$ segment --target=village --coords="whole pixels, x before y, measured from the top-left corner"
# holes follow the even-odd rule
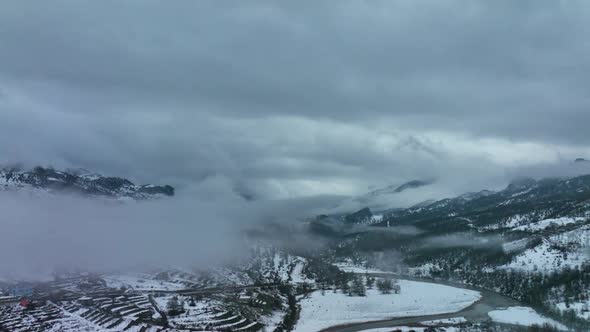
[[[205,283],[200,286],[193,282],[174,280],[137,279],[143,283],[153,285],[146,291],[123,287],[114,288],[98,275],[82,274],[46,283],[30,283],[22,282],[0,288],[0,331],[117,331],[148,332],[212,330],[257,331],[264,326],[260,323],[224,309],[220,299],[231,294],[233,298],[252,301],[252,297],[244,294],[253,294],[252,290],[246,291],[239,288],[209,288]],[[169,287],[170,283],[178,287]]]

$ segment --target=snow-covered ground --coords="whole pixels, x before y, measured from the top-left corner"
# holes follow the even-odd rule
[[[543,243],[533,248],[528,249],[514,258],[512,262],[501,267],[502,268],[525,271],[534,271],[545,272],[558,271],[562,269],[566,266],[573,268],[580,265],[590,259],[585,252],[590,245],[590,226],[586,225],[575,230],[551,236],[549,239],[543,239]],[[560,250],[565,247],[567,250]]]
[[[262,331],[265,332],[270,332],[274,331],[283,320],[285,315],[286,315],[286,312],[277,310],[272,313],[272,314],[267,316],[263,316],[260,318],[260,322],[265,325]]]
[[[526,220],[528,220],[527,216],[519,215],[517,214],[503,221],[482,227],[479,227],[478,230],[481,231],[495,230],[503,228],[512,228],[516,227],[522,223],[526,222]]]
[[[455,318],[444,319],[434,320],[421,322],[422,325],[432,326],[445,325],[451,325],[468,322],[467,321],[464,317],[453,317]]]
[[[335,263],[334,265],[344,272],[354,273],[359,274],[370,273],[391,274],[395,274],[395,273],[374,268],[368,268],[352,264],[353,263]]]
[[[401,294],[381,294],[376,290],[367,290],[367,297],[351,297],[341,293],[325,292],[324,296],[319,292],[314,292],[308,297],[301,300],[302,308],[299,321],[295,329],[296,332],[306,332],[317,331],[332,326],[350,323],[371,321],[399,317],[403,317],[450,313],[459,311],[469,306],[480,299],[481,295],[475,291],[428,283],[400,280],[399,284],[401,288]]]
[[[150,279],[150,276],[146,275],[109,275],[103,277],[106,282],[108,287],[115,288],[119,288],[123,287],[141,291],[145,291],[164,290],[162,291],[178,290],[186,288],[186,286],[180,283],[176,283],[167,281]]]
[[[527,307],[510,307],[506,309],[492,311],[487,313],[494,322],[526,326],[549,324],[561,330],[569,330],[565,326],[551,319],[544,317],[531,308]]]
[[[438,264],[431,263],[426,263],[420,266],[410,267],[407,272],[411,275],[419,277],[431,277],[433,272],[442,270]]]
[[[190,301],[189,297],[178,296],[177,298],[180,302],[186,304],[182,307],[187,311],[181,315],[174,317],[168,317],[169,323],[173,326],[188,326],[195,325],[199,326],[200,323],[214,320],[215,315],[212,309],[216,307],[214,302],[205,300],[195,301],[194,306],[185,305]],[[168,301],[173,297],[171,296],[164,296],[160,297],[155,297],[154,299],[160,310],[166,311]]]
[[[264,277],[269,281],[275,281],[277,278],[285,282],[300,283],[313,283],[314,280],[307,278],[303,272],[308,263],[307,258],[289,254],[283,251],[261,245],[259,245],[254,248],[254,258],[246,265],[241,269],[244,271],[254,268],[260,271]],[[254,280],[250,280],[249,284],[254,283]]]
[[[370,220],[371,225],[372,224],[377,223],[379,223],[383,221],[383,215],[381,214],[379,215],[373,215]]]
[[[47,330],[47,332],[72,331],[100,331],[104,330],[106,332],[113,330],[109,330],[103,329],[99,326],[92,323],[76,314],[71,314],[63,310],[64,318],[59,320],[58,322]]]
[[[534,248],[528,249],[523,253],[515,257],[514,261],[506,265],[502,266],[502,268],[525,271],[531,271],[548,272],[556,270],[560,270],[566,266],[572,267],[579,266],[588,259],[584,253],[575,253],[571,254],[566,257],[562,251],[553,249],[549,242],[544,242],[544,243]]]
[[[390,332],[394,331],[409,332],[423,332],[428,328],[418,327],[414,327],[400,326],[398,327],[382,328],[363,330],[363,332]],[[461,331],[458,328],[454,327],[445,327],[443,328],[438,328],[437,332],[439,331],[442,332],[457,332]]]
[[[511,228],[515,227],[521,223],[527,220],[527,217],[522,215],[520,215],[516,214],[518,215],[511,216],[506,222],[503,226],[507,228]]]
[[[569,310],[573,310],[578,317],[588,320],[590,320],[590,299],[589,301],[573,302],[569,303],[569,307],[565,302],[558,303],[555,305],[559,310],[564,311]]]
[[[306,259],[301,257],[297,257],[292,264],[293,264],[293,268],[290,275],[291,277],[291,282],[296,283],[312,283],[315,281],[313,280],[308,278],[304,275],[303,270],[307,264],[307,260]]]
[[[414,327],[400,326],[399,327],[381,328],[363,330],[363,332],[388,332],[395,331],[408,332],[412,331],[419,332],[425,332],[423,331],[427,328]]]
[[[562,218],[551,219],[547,219],[526,225],[524,225],[514,228],[514,230],[531,231],[536,231],[543,230],[553,225],[558,226],[564,226],[570,224],[574,224],[580,221],[586,220],[585,218],[577,217],[560,217]]]
[[[530,240],[529,238],[524,238],[522,239],[517,240],[510,242],[504,243],[502,246],[504,253],[508,253],[507,254],[515,252],[522,250],[524,250],[528,244],[529,244]]]

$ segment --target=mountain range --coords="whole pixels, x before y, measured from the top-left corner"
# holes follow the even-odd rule
[[[137,185],[127,179],[116,177],[104,176],[99,174],[91,173],[85,170],[74,170],[62,171],[51,168],[38,166],[31,170],[9,169],[0,169],[0,190],[19,190],[26,189],[41,190],[53,193],[74,193],[99,197],[119,199],[128,199],[141,200],[161,197],[174,196],[175,192],[174,186],[166,185]]]

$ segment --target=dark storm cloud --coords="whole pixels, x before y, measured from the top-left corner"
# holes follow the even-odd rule
[[[484,186],[505,176],[504,168],[541,163],[557,163],[589,152],[590,138],[586,133],[590,117],[588,93],[590,5],[583,1],[395,1],[319,1],[230,3],[217,1],[67,1],[37,2],[19,1],[0,5],[0,160],[82,167],[147,181],[163,181],[177,184],[224,178],[243,194],[263,197],[357,193],[370,185],[383,186],[416,178],[462,177],[461,185]]]

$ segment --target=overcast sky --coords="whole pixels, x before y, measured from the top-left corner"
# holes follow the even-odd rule
[[[474,189],[501,184],[520,169],[548,169],[580,157],[590,157],[590,39],[590,1],[282,1],[53,1],[8,1],[0,3],[0,162],[51,165],[58,167],[81,167],[112,175],[126,176],[136,181],[179,185],[205,182],[222,183],[232,189],[261,198],[359,194],[371,188],[400,183],[416,178],[461,179]]]

